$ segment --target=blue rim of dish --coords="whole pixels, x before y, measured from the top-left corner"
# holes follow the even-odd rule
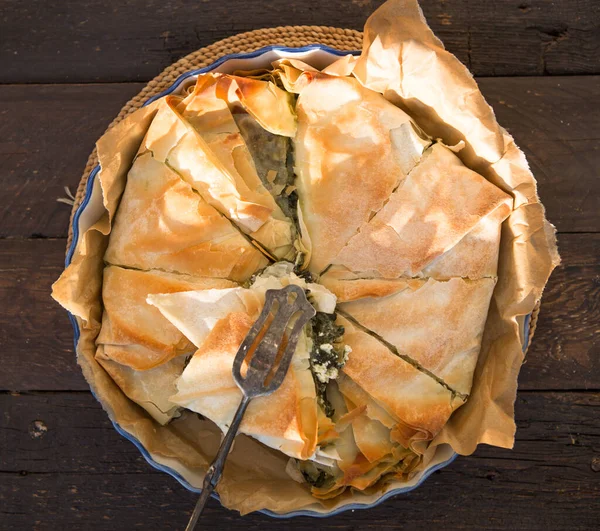
[[[320,50],[339,56],[360,54],[360,51],[341,51],[318,43],[296,48],[270,45],[249,53],[242,53],[227,55],[205,67],[189,71],[178,77],[171,87],[147,100],[142,106],[145,106],[160,98],[172,93],[187,79],[193,76],[211,71],[228,61],[234,59],[251,59],[272,51],[287,53],[301,53],[316,50]],[[453,453],[450,458],[427,469],[415,485],[394,489],[384,494],[373,503],[357,503],[345,505],[329,512],[323,513],[311,510],[302,510],[281,514],[265,509],[257,511],[268,516],[281,519],[302,516],[321,518],[333,516],[349,510],[359,510],[372,508],[397,495],[407,493],[417,488],[433,473],[447,466],[455,460],[458,454]],[[153,468],[170,475],[188,490],[199,494],[203,490],[193,486],[175,470],[168,466],[157,463],[138,439],[126,431],[116,422],[111,419],[112,424],[117,432],[136,446],[144,458]],[[95,179],[100,170],[100,166],[96,165],[90,173],[86,186],[84,197],[74,215],[72,225],[73,237],[65,259],[65,267],[69,266],[79,239],[79,218],[91,200],[92,192]],[[76,351],[80,333],[79,327],[75,318],[71,313],[67,312],[74,331],[74,343]],[[524,349],[529,343],[529,325],[531,314],[525,316],[524,328],[525,332]],[[217,493],[213,493],[212,497],[221,502]],[[93,396],[99,401],[96,395],[92,390]]]

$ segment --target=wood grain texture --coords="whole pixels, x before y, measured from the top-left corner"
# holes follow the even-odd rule
[[[63,269],[65,240],[0,240],[0,349],[3,365],[0,374],[0,390],[28,391],[33,390],[84,390],[88,388],[75,361],[72,342],[72,329],[65,312],[50,297],[50,286]],[[553,274],[545,293],[537,331],[519,379],[519,388],[524,390],[565,389],[600,389],[600,331],[597,326],[600,321],[600,234],[566,234],[558,237],[563,263]]]
[[[600,234],[562,234],[557,237],[562,263],[552,275],[544,293],[539,319],[535,335],[519,377],[519,389],[593,389],[600,390]],[[597,418],[600,424],[600,410]]]
[[[74,191],[94,143],[128,99],[142,89],[140,84],[0,86],[0,189],[5,194],[0,206],[0,237],[30,237],[34,235],[48,237],[66,237],[70,208],[54,200],[64,195],[63,187],[67,185]],[[532,169],[539,182],[540,193],[550,219],[560,231],[600,231],[600,195],[597,191],[600,159],[600,76],[584,77],[479,79],[484,94],[497,113],[500,123],[509,129],[528,156]]]
[[[499,123],[508,129],[521,149],[525,152],[531,168],[538,182],[539,195],[547,210],[547,215],[560,231],[600,231],[600,76],[585,77],[535,78],[487,78],[477,80],[482,92],[495,112]]]
[[[516,411],[518,427],[516,445],[513,451],[481,446],[473,456],[459,458],[448,467],[434,474],[418,489],[409,494],[396,497],[371,510],[350,512],[323,521],[302,517],[280,523],[258,513],[239,519],[236,513],[222,509],[215,500],[210,502],[201,524],[207,528],[259,530],[284,525],[286,529],[391,529],[404,528],[428,530],[437,525],[448,529],[594,529],[599,519],[600,473],[600,427],[597,418],[600,402],[600,393],[552,393],[532,392],[519,394]],[[7,530],[44,529],[183,529],[196,499],[172,478],[151,468],[132,444],[118,435],[99,406],[89,393],[0,396],[0,476],[0,527]]]
[[[0,390],[29,390],[33,389],[88,390],[89,388],[76,364],[73,341],[73,330],[65,310],[50,298],[52,284],[64,268],[65,239],[34,239],[30,240],[0,240],[0,357],[2,364],[0,375]]]
[[[138,81],[151,79],[172,62],[193,51],[230,35],[259,28],[289,25],[322,25],[362,29],[368,16],[381,4],[383,0],[230,0],[226,2],[219,0],[135,0],[111,4],[100,0],[65,1],[59,4],[4,0],[0,25],[3,45],[0,49],[0,83],[120,81]],[[577,0],[550,2],[546,0],[432,0],[420,2],[431,28],[451,51],[477,75],[524,75],[600,73],[600,4],[595,0]]]
[[[0,204],[0,237],[13,236],[42,236],[47,237],[66,236],[70,212],[70,207],[55,200],[65,196],[64,186],[68,186],[75,193],[83,170],[96,141],[129,98],[139,92],[143,86],[139,84],[115,85],[88,85],[82,86],[74,85],[52,86],[0,86],[0,188],[3,198]]]
[[[475,75],[501,76],[516,75],[541,75],[599,73],[600,61],[597,54],[600,47],[600,3],[594,0],[588,2],[584,0],[555,1],[539,0],[466,0],[460,4],[466,12],[467,20],[459,22],[461,26],[466,24],[468,35],[468,47],[471,51],[468,65]],[[452,3],[441,1],[447,5]]]

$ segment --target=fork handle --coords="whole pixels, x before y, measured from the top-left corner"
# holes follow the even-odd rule
[[[231,424],[212,463],[208,469],[204,478],[202,491],[190,519],[185,531],[193,531],[202,512],[210,496],[220,480],[225,462],[229,453],[245,412],[251,399],[244,394],[242,399]]]

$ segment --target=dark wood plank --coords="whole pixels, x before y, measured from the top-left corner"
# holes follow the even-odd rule
[[[0,373],[0,390],[61,389],[72,390],[89,389],[76,363],[73,342],[73,330],[66,312],[50,298],[51,286],[64,268],[65,239],[36,239],[31,240],[0,240],[0,357],[3,367]]]
[[[600,299],[600,234],[561,234],[557,239],[563,263],[554,272],[544,293],[537,329],[519,377],[519,389],[593,389],[600,390]]]
[[[64,186],[69,186],[74,194],[82,172],[96,141],[129,98],[141,90],[141,84],[112,85],[97,85],[89,84],[84,87],[75,85],[53,86],[0,86],[0,186],[3,196],[0,206],[0,236],[66,236],[70,210],[70,206],[55,202],[57,198],[65,196]]]
[[[486,78],[478,80],[482,92],[495,111],[498,121],[511,132],[517,143],[524,151],[538,183],[540,197],[547,209],[548,217],[557,227],[559,231],[600,231],[600,182],[598,178],[600,165],[600,76],[545,78],[541,80],[533,78]]]
[[[452,529],[594,529],[599,519],[600,427],[598,420],[600,393],[521,393],[517,403],[517,442],[513,451],[481,446],[473,456],[458,458],[453,464],[432,476],[417,490],[388,501],[372,510],[350,512],[324,520],[297,518],[281,523],[259,514],[241,517],[211,501],[203,519],[203,525],[224,529],[274,529],[282,525],[297,530],[353,528],[394,529],[407,526],[411,529],[431,529],[432,525]],[[53,529],[57,527],[85,529],[183,529],[196,499],[173,479],[150,468],[133,445],[118,435],[99,406],[88,393],[22,396],[0,395],[0,407],[4,413],[0,420],[0,501],[0,526],[4,529]]]
[[[141,84],[104,84],[100,85],[22,86],[0,86],[0,188],[5,193],[0,208],[0,237],[13,236],[29,237],[33,235],[56,237],[66,236],[70,210],[66,205],[54,202],[56,198],[64,195],[63,186],[68,185],[74,192],[94,142],[112,120],[122,105],[141,88]],[[482,91],[496,110],[500,122],[512,132],[529,157],[530,164],[539,181],[541,196],[547,208],[549,217],[561,231],[600,231],[600,182],[597,177],[600,164],[600,76],[588,77],[479,79]]]
[[[368,17],[383,0],[273,0],[266,2],[259,0],[204,1],[166,0],[151,3],[141,0],[109,4],[100,0],[86,0],[76,3],[40,3],[5,0],[0,25],[3,43],[0,53],[0,83],[33,82],[128,81],[149,80],[178,58],[224,37],[258,28],[288,25],[322,25],[362,29]],[[477,75],[523,75],[600,73],[598,50],[600,43],[600,7],[596,0],[586,0],[549,2],[545,0],[433,0],[421,4],[430,25],[446,46]]]
[[[600,4],[593,0],[589,2],[564,0],[551,2],[544,0],[466,0],[460,3],[467,12],[467,26],[470,55],[470,69],[477,75],[499,76],[516,75],[541,75],[599,73],[600,63],[597,52],[600,46]]]
[[[71,326],[64,311],[50,298],[50,287],[63,268],[65,240],[39,240],[0,240],[0,350],[3,361],[0,373],[0,390],[26,391],[31,390],[82,390],[87,388],[74,359]],[[564,263],[552,276],[544,297],[541,315],[535,338],[520,376],[520,389],[600,389],[600,334],[596,326],[600,319],[600,264],[597,259],[600,254],[600,234],[571,234],[559,236],[559,244]]]

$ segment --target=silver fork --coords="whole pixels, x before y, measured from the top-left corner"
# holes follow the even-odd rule
[[[279,290],[267,290],[264,308],[239,348],[234,361],[232,371],[235,382],[242,391],[243,397],[230,426],[212,463],[208,469],[203,482],[203,489],[185,531],[193,531],[209,497],[220,480],[225,462],[248,405],[253,398],[270,394],[279,388],[287,372],[303,327],[315,314],[315,310],[308,301],[303,289],[293,284]],[[241,371],[244,360],[248,363],[246,373],[243,377]],[[286,334],[290,320],[297,315],[290,332]],[[265,327],[266,320],[273,311],[274,317]],[[264,326],[264,334],[259,338]]]

